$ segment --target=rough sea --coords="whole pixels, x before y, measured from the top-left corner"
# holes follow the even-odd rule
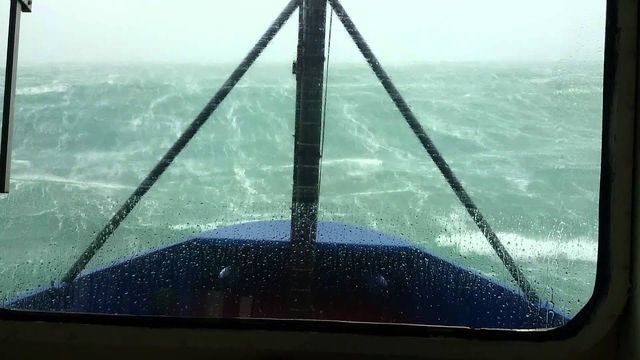
[[[602,63],[563,62],[559,63],[441,63],[394,66],[387,70],[440,151],[505,245],[544,299],[574,315],[592,295],[597,257],[599,187],[602,122]],[[156,64],[108,65],[57,64],[20,67],[14,128],[11,194],[0,196],[0,299],[8,299],[25,291],[56,282],[203,107],[234,68],[227,66]],[[178,242],[192,234],[239,222],[290,218],[295,82],[289,63],[253,67],[88,266],[95,267],[167,244]],[[320,219],[354,224],[395,235],[434,253],[511,284],[510,277],[372,73],[365,65],[336,64],[330,67],[320,202]]]

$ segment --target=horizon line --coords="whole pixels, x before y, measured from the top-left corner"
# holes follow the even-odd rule
[[[135,60],[127,61],[120,60],[98,61],[93,60],[85,61],[63,61],[25,61],[19,62],[19,66],[68,65],[171,65],[185,65],[208,66],[236,66],[240,61],[176,61]],[[470,60],[433,60],[400,62],[388,61],[383,65],[390,66],[432,65],[447,64],[542,64],[583,63],[604,63],[604,58],[600,59],[531,59],[527,60],[515,59]],[[345,66],[369,66],[365,61],[331,61],[329,65]],[[267,61],[260,63],[255,63],[254,66],[291,65],[291,61]],[[6,66],[0,66],[1,70]]]

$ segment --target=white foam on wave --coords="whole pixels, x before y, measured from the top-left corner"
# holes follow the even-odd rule
[[[561,237],[531,237],[511,232],[500,232],[496,234],[504,246],[516,260],[529,260],[555,258],[564,258],[569,260],[596,261],[598,253],[597,248],[597,240],[587,236],[580,236],[571,238]],[[451,212],[445,216],[434,219],[448,231],[439,234],[435,239],[435,243],[442,247],[454,248],[462,256],[470,255],[495,256],[495,252],[483,234],[479,232],[471,223],[465,211],[461,210]],[[473,226],[473,230],[469,227]]]
[[[350,121],[343,124],[346,128],[345,130],[364,145],[370,152],[377,152],[381,147],[384,148],[384,139],[376,136],[365,124],[358,120],[358,116],[356,114],[356,108],[353,104],[345,103],[343,105],[342,114],[347,121]]]
[[[530,196],[528,189],[530,185],[531,181],[528,179],[522,177],[510,176],[506,176],[505,179],[511,183],[517,190]]]
[[[578,94],[590,94],[597,93],[595,94],[602,92],[602,88],[592,87],[585,87],[581,88],[573,87],[557,90],[553,93],[556,95],[562,95],[569,94],[573,95]]]
[[[543,258],[554,258],[559,257],[574,260],[588,261],[595,262],[597,259],[597,241],[586,237],[578,237],[570,239],[539,239],[526,237],[522,235],[513,233],[497,233],[498,237],[502,243],[512,256],[517,259],[531,260]],[[494,251],[489,244],[483,234],[479,232],[461,232],[457,233],[440,234],[435,241],[439,246],[448,247],[453,247],[462,255],[477,255],[490,256],[494,254]]]
[[[85,163],[103,163],[107,161],[125,161],[132,152],[130,151],[100,151],[90,150],[76,153],[74,156],[78,162]]]
[[[350,165],[355,167],[364,168],[379,167],[383,165],[384,161],[380,159],[374,158],[341,158],[337,159],[322,159],[322,166],[337,166]],[[285,169],[292,168],[294,164],[286,164],[271,166],[264,166],[259,169],[264,171],[268,171],[276,169]]]
[[[208,223],[185,223],[177,224],[169,226],[169,229],[178,231],[193,230],[203,231],[208,230],[214,229],[218,227],[224,223],[218,222],[210,222]]]
[[[269,213],[258,213],[254,214],[244,214],[240,220],[231,220],[231,219],[220,221],[216,221],[204,223],[192,222],[182,223],[171,225],[170,224],[169,229],[173,230],[182,231],[189,230],[204,231],[213,230],[223,226],[231,225],[248,222],[268,220],[272,220],[278,218],[277,214]]]
[[[16,165],[24,167],[31,168],[32,166],[32,165],[31,161],[27,160],[23,160],[13,159],[12,162],[13,165]]]
[[[183,159],[181,164],[184,168],[186,172],[190,175],[198,177],[208,177],[212,175],[215,169],[211,169],[206,163],[193,159]]]
[[[323,166],[341,165],[346,164],[350,164],[355,165],[361,167],[370,167],[375,166],[375,167],[383,165],[383,161],[379,159],[371,158],[343,158],[341,159],[337,159],[323,160],[322,162]]]
[[[532,78],[528,81],[535,84],[547,84],[557,79],[553,77],[538,77],[536,78]]]
[[[353,192],[347,193],[343,193],[336,195],[323,195],[330,198],[352,197],[355,196],[364,196],[381,195],[398,193],[413,192],[415,191],[410,188],[404,188],[400,189],[385,190],[371,191]]]
[[[287,88],[292,89],[293,87],[290,83],[270,84],[255,84],[250,83],[246,84],[241,84],[234,86],[234,88],[245,89],[275,89],[279,90],[283,88]]]
[[[63,84],[55,84],[51,85],[44,85],[29,87],[19,88],[15,91],[17,95],[37,95],[49,93],[62,93],[68,91],[68,86]]]
[[[233,170],[236,179],[247,192],[247,193],[252,195],[257,194],[257,191],[252,187],[250,179],[245,175],[245,169],[235,166],[234,166]]]
[[[239,107],[241,106],[239,102],[232,102],[226,114],[226,117],[229,121],[230,126],[231,124],[231,129],[233,130],[233,134],[237,135],[238,137],[242,137],[238,127],[238,117],[236,113]]]
[[[131,189],[131,187],[121,184],[79,180],[66,178],[53,175],[45,174],[40,175],[20,175],[11,179],[17,182],[37,182],[54,183],[75,186],[83,188],[93,188],[116,189]]]

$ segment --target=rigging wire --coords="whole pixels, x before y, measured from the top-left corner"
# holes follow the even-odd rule
[[[332,8],[373,71],[405,120],[441,173],[478,228],[483,234],[493,249],[522,291],[525,297],[533,304],[540,303],[540,299],[535,289],[528,280],[516,262],[504,246],[479,209],[464,188],[446,161],[424,129],[409,106],[403,98],[363,37],[341,4],[339,0],[328,0]]]
[[[326,125],[326,115],[328,92],[329,68],[330,59],[331,51],[332,27],[333,19],[333,10],[334,9],[330,8],[329,29],[328,33],[327,48],[327,55],[325,65],[324,95],[323,107],[322,130],[321,138],[320,155],[320,159],[318,189],[318,194],[321,191],[322,173],[324,150],[325,133]]]
[[[62,279],[62,283],[69,283],[76,279],[81,272],[136,206],[143,197],[156,183],[162,175],[208,120],[214,112],[265,49],[287,21],[295,10],[299,8],[302,0],[291,0],[238,66],[234,70],[219,90],[210,100],[182,134],[154,167],[136,189],[102,229],[65,274]]]

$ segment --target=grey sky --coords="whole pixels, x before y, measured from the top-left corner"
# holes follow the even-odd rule
[[[284,6],[288,0],[88,0],[34,0],[34,12],[23,17],[20,59],[22,63],[45,62],[236,62],[244,55]],[[528,1],[506,0],[342,0],[343,4],[373,49],[385,64],[409,61],[465,61],[590,60],[603,59],[605,0],[542,0]],[[294,16],[265,53],[262,61],[290,61],[295,56],[296,20]],[[359,61],[359,55],[335,18],[332,54],[332,61]],[[2,0],[0,30],[7,27],[8,0]],[[3,54],[6,47],[6,30],[2,31],[1,44]]]

